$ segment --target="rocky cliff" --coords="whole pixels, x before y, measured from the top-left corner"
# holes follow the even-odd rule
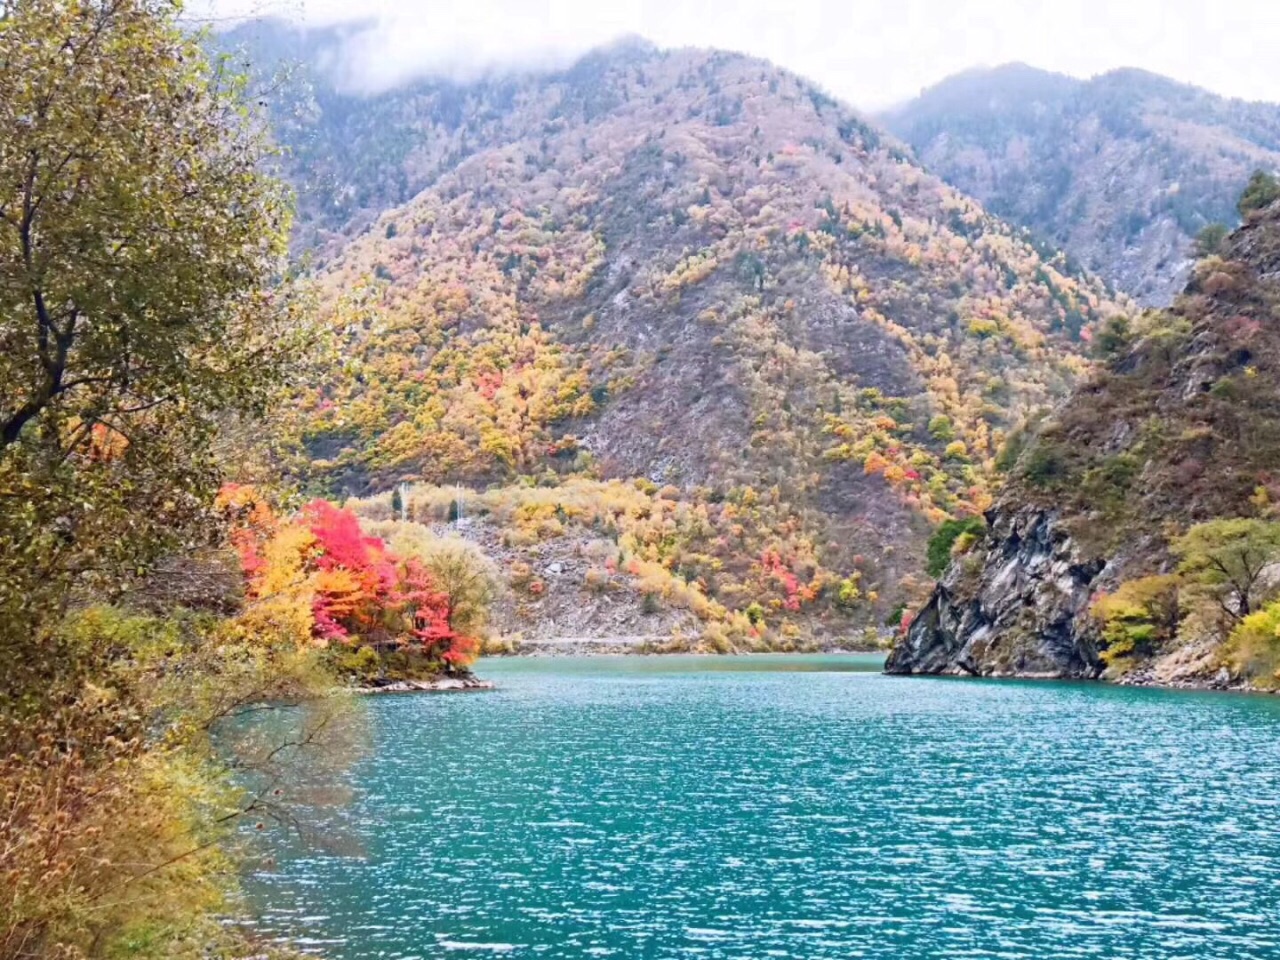
[[[1108,655],[1100,621],[1091,609],[1097,596],[1136,579],[1170,575],[1178,565],[1175,538],[1193,526],[1221,518],[1257,518],[1258,522],[1276,523],[1280,445],[1280,203],[1270,202],[1252,210],[1242,201],[1247,223],[1229,238],[1221,255],[1202,259],[1174,308],[1104,332],[1110,360],[1027,441],[995,506],[988,512],[985,536],[953,561],[889,658],[887,672],[1088,678],[1107,675],[1170,682],[1219,680],[1224,661],[1219,654],[1241,616],[1213,622],[1185,614],[1196,584],[1183,583],[1182,619],[1175,634],[1134,655]],[[1279,187],[1272,180],[1261,195],[1269,198]]]
[[[1086,554],[1050,510],[1001,507],[989,513],[990,532],[983,545],[953,564],[886,663],[887,672],[899,674],[921,673],[1051,677],[1097,677],[1102,670],[1088,616],[1091,595],[1106,563]]]

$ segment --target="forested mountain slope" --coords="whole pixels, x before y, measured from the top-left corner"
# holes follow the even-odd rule
[[[1105,335],[1114,358],[1038,430],[988,518],[988,533],[956,559],[890,659],[890,671],[1093,676],[1100,674],[1272,685],[1280,683],[1280,607],[1274,603],[1280,534],[1276,508],[1280,460],[1280,183],[1260,176],[1241,203],[1247,223],[1227,240],[1221,254],[1201,260],[1173,310],[1146,317],[1132,332],[1119,325]]]
[[[1236,225],[1235,200],[1254,169],[1280,170],[1280,105],[1229,99],[1140,70],[1120,69],[1083,81],[1017,64],[959,74],[924,92],[920,97],[885,115],[884,122],[912,145],[924,166],[983,203],[992,212],[1028,228],[1073,254],[1083,265],[1148,305],[1166,306],[1184,283],[1194,257],[1193,240],[1208,224]]]
[[[625,541],[622,559],[655,563],[697,593],[724,598],[730,612],[765,599],[774,622],[816,610],[845,620],[878,617],[901,595],[932,523],[988,504],[988,468],[1005,434],[1030,411],[1056,401],[1072,383],[1093,330],[1117,308],[1099,282],[1039,253],[1024,236],[917,166],[897,143],[792,73],[740,55],[623,45],[587,57],[567,71],[467,86],[430,82],[366,99],[328,87],[320,72],[307,110],[280,121],[283,139],[297,144],[303,193],[313,189],[311,151],[340,139],[348,146],[331,167],[334,203],[303,202],[345,359],[303,402],[304,474],[342,492],[373,493],[405,480],[490,486],[522,481],[554,487],[570,477],[636,480],[651,501],[642,507],[604,495],[618,510],[661,520],[636,524],[584,510],[596,528]],[[566,498],[550,519],[573,522]]]

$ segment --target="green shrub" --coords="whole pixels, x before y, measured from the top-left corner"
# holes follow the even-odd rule
[[[1012,469],[1027,446],[1030,438],[1029,431],[1024,427],[1018,427],[1008,434],[995,459],[994,464],[996,471],[1003,473],[1007,473]]]
[[[1141,462],[1135,457],[1129,454],[1120,454],[1106,459],[1096,467],[1086,472],[1081,487],[1086,497],[1096,505],[1102,507],[1115,507],[1123,502],[1141,469]]]
[[[365,683],[380,676],[382,672],[382,661],[378,654],[372,647],[366,646],[348,647],[340,644],[330,647],[330,663],[335,673],[342,677]]]
[[[971,546],[985,529],[985,523],[981,517],[974,516],[961,519],[953,519],[945,521],[935,530],[928,543],[926,572],[935,579],[941,576],[945,572],[957,544],[963,536],[965,547]]]
[[[1095,353],[1104,360],[1115,358],[1125,352],[1133,342],[1133,330],[1129,319],[1122,314],[1106,319],[1094,339]]]
[[[1026,457],[1023,474],[1028,483],[1037,487],[1050,487],[1066,477],[1067,470],[1066,459],[1059,450],[1042,440]]]
[[[932,418],[928,425],[928,431],[935,439],[944,442],[949,442],[955,439],[954,426],[950,417],[943,415],[937,415]]]
[[[1250,212],[1265,208],[1280,198],[1280,182],[1271,174],[1262,170],[1256,170],[1252,176],[1241,196],[1238,203],[1238,209],[1242,217],[1247,217]]]
[[[1201,258],[1221,253],[1224,243],[1229,232],[1227,227],[1221,223],[1210,223],[1203,228],[1196,237],[1196,254]]]

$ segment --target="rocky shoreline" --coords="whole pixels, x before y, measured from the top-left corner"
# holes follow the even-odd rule
[[[838,646],[829,646],[812,649],[784,650],[733,650],[723,653],[697,649],[677,648],[625,643],[606,639],[598,641],[551,641],[528,643],[506,650],[490,650],[483,655],[487,658],[552,658],[594,656],[625,657],[658,657],[675,656],[742,657],[784,655],[878,654],[887,655],[887,649],[880,647],[867,647],[853,648]]]
[[[1109,682],[1119,686],[1209,692],[1222,692],[1276,695],[1280,690],[1266,689],[1255,686],[1242,679],[1232,676],[1225,668],[1221,669],[1212,677],[1176,678],[1172,679],[1157,677],[1152,667],[1139,668]]]
[[[364,695],[378,694],[424,692],[436,693],[488,691],[497,688],[492,681],[483,680],[472,675],[419,680],[415,679],[398,680],[355,687],[354,692]]]

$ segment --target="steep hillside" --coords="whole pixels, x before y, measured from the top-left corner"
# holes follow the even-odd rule
[[[968,72],[945,81],[883,118],[887,126],[911,144],[926,167],[980,201],[992,212],[1028,228],[1071,253],[1088,268],[1146,304],[1165,307],[1184,284],[1193,259],[1193,240],[1208,223],[1236,224],[1235,200],[1254,169],[1280,170],[1280,105],[1231,100],[1139,70],[1118,70],[1084,81],[1017,64]]]
[[[1274,566],[1280,558],[1280,524],[1276,523],[1280,449],[1280,203],[1248,212],[1248,222],[1227,241],[1222,254],[1199,262],[1185,293],[1170,312],[1150,315],[1132,335],[1120,325],[1108,333],[1116,357],[1043,425],[1022,455],[998,504],[988,513],[989,531],[954,562],[890,659],[890,671],[1071,676],[1130,675],[1165,680],[1245,680],[1266,685],[1279,681],[1280,649],[1273,619]],[[1273,181],[1257,194],[1263,200],[1280,198],[1280,186]]]
[[[490,486],[534,482],[553,488],[572,477],[632,480],[650,503],[614,505],[621,514],[667,517],[666,527],[646,528],[623,559],[657,563],[683,584],[723,599],[725,617],[765,600],[770,622],[819,617],[828,631],[881,616],[908,592],[931,524],[988,505],[988,466],[1008,429],[1070,387],[1093,329],[1116,308],[1098,282],[1038,254],[1023,236],[912,163],[896,143],[798,77],[744,56],[628,44],[589,56],[563,73],[459,87],[430,83],[364,100],[329,89],[317,94],[310,125],[320,143],[343,135],[353,144],[395,141],[401,170],[425,170],[414,198],[381,212],[362,235],[345,239],[379,204],[356,185],[389,183],[379,159],[344,171],[358,210],[325,243],[321,284],[332,307],[344,362],[303,401],[301,472],[339,492],[367,494],[405,480]]]

